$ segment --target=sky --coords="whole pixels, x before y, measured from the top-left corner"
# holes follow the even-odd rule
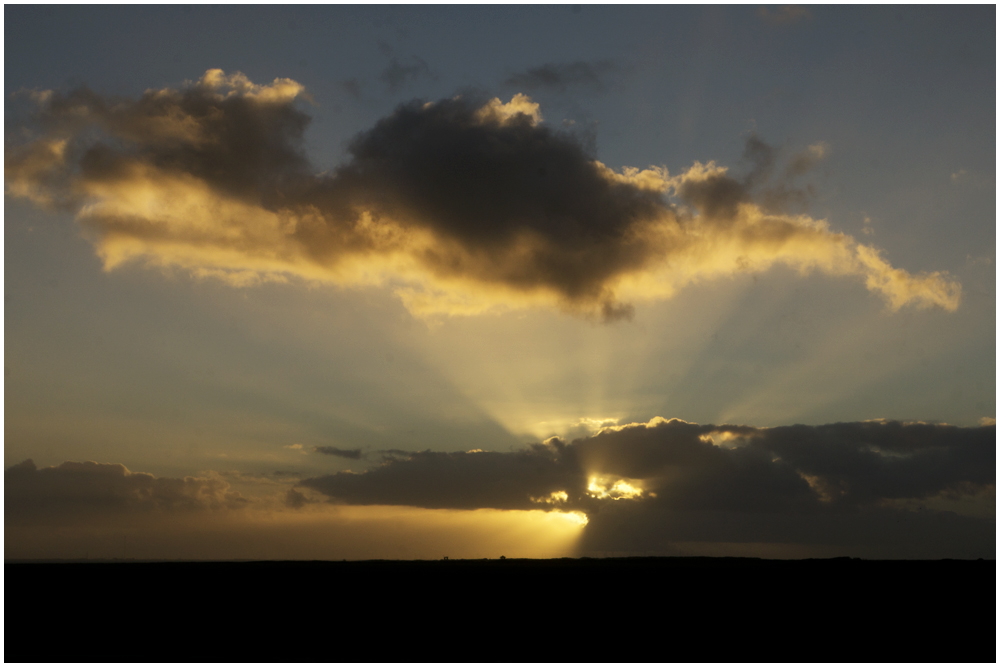
[[[631,555],[851,556],[875,558],[995,558],[995,6],[559,6],[5,7],[5,558],[466,558]]]

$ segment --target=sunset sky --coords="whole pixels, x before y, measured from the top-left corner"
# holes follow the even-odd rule
[[[560,6],[544,7],[243,7],[5,6],[5,557],[266,558],[405,558],[615,555],[859,556],[877,558],[995,557],[995,121],[995,7]]]

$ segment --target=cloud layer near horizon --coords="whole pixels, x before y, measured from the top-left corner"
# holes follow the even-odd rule
[[[252,480],[271,495],[241,495],[218,473],[175,479],[130,472],[119,464],[69,463],[39,470],[29,461],[5,470],[5,520],[9,526],[78,525],[96,518],[145,516],[159,522],[184,515],[188,521],[248,521],[261,513],[317,512],[331,500],[336,507],[395,506],[435,510],[579,513],[590,518],[581,536],[580,553],[671,553],[678,543],[699,543],[694,552],[744,554],[738,544],[778,544],[814,548],[824,545],[851,553],[900,557],[987,557],[995,553],[995,425],[965,428],[944,425],[882,421],[768,428],[706,425],[657,418],[646,423],[604,428],[594,435],[568,443],[556,438],[514,452],[422,452],[384,451],[382,463],[362,473],[341,472],[302,480]]]
[[[468,508],[527,509],[551,504],[567,509],[596,513],[607,498],[647,499],[679,509],[759,511],[818,511],[831,508],[850,510],[904,501],[975,494],[995,485],[995,425],[967,428],[938,424],[875,421],[809,426],[800,425],[769,428],[727,425],[703,425],[657,417],[649,422],[604,428],[594,435],[568,443],[556,437],[517,452],[403,452],[396,450],[383,453],[383,464],[364,473],[344,472],[303,480],[299,484],[350,504],[396,504],[435,508]]]
[[[581,530],[580,522],[559,514],[540,511],[510,512],[485,509],[467,512],[400,507],[348,506],[323,503],[289,486],[288,474],[279,472],[268,475],[210,471],[180,479],[130,471],[119,463],[71,462],[39,469],[30,459],[4,470],[5,558],[259,559],[263,560],[408,558],[477,557],[511,554],[540,559],[570,554]]]
[[[984,553],[995,540],[995,427],[961,428],[947,425],[882,421],[768,428],[706,425],[657,418],[647,423],[605,428],[594,435],[568,443],[556,438],[518,452],[450,452],[388,453],[382,465],[361,474],[345,472],[303,480],[298,484],[348,504],[396,504],[435,508],[551,509],[586,513],[591,520],[584,533],[584,550],[605,553],[663,552],[676,542],[734,543],[835,544],[885,548],[896,554]]]
[[[913,274],[891,266],[877,249],[830,230],[825,221],[782,211],[797,193],[784,182],[768,184],[774,155],[754,136],[746,152],[755,169],[741,180],[711,161],[672,176],[664,167],[610,169],[595,159],[573,135],[546,127],[538,105],[520,93],[508,101],[463,98],[404,104],[351,141],[347,163],[319,175],[304,156],[303,133],[310,119],[295,104],[307,95],[303,85],[286,78],[261,86],[240,75],[210,69],[200,80],[177,89],[150,90],[138,99],[109,98],[83,88],[68,92],[30,92],[35,107],[25,140],[5,146],[6,193],[76,213],[108,270],[132,261],[187,270],[196,276],[220,278],[237,285],[295,277],[344,285],[390,284],[414,315],[472,314],[495,308],[546,305],[610,321],[631,315],[633,301],[667,298],[691,282],[782,265],[860,279],[894,311],[904,306],[958,308],[962,287],[942,272]],[[794,158],[784,173],[796,177],[824,156],[826,148],[819,143]]]
[[[32,460],[28,459],[4,471],[5,518],[9,522],[31,522],[41,517],[43,521],[86,518],[95,514],[140,511],[180,511],[241,508],[250,501],[234,490],[228,482],[217,475],[196,477],[172,478],[157,477],[147,473],[129,471],[123,464],[84,462],[65,462],[57,466],[38,469]]]

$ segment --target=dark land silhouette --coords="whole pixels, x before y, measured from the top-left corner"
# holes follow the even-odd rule
[[[497,556],[488,560],[191,562],[141,561],[6,561],[6,662],[170,661],[283,662],[761,662],[995,662],[995,560],[881,561],[850,559],[767,560],[752,558],[615,558],[531,560]]]

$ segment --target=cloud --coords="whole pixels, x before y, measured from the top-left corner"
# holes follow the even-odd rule
[[[4,470],[5,521],[15,523],[51,519],[80,518],[112,512],[135,511],[183,511],[240,508],[249,501],[231,488],[230,484],[218,476],[173,478],[157,477],[147,473],[132,472],[120,464],[88,462],[65,462],[58,466],[38,469],[31,459]]]
[[[356,99],[360,99],[362,92],[362,83],[356,78],[353,78],[339,82],[339,85],[343,90]]]
[[[237,559],[280,560],[307,559],[440,558],[443,554],[469,558],[515,553],[524,557],[548,558],[569,555],[581,528],[577,516],[540,511],[516,512],[477,510],[468,512],[434,511],[400,507],[350,507],[330,505],[322,495],[241,472],[203,473],[196,477],[170,478],[132,472],[120,464],[73,462],[39,469],[29,460],[4,470],[5,557],[10,558],[74,558],[200,559],[221,560]],[[227,480],[268,487],[269,497],[244,497],[234,491]]]
[[[6,193],[75,212],[108,271],[137,260],[153,267],[181,267],[197,277],[219,279],[241,286],[293,278],[345,285],[389,285],[416,316],[467,315],[503,308],[548,307],[608,321],[631,317],[634,302],[668,298],[691,283],[784,264],[805,273],[816,271],[859,279],[894,310],[904,306],[958,308],[962,287],[943,272],[913,274],[891,266],[877,249],[830,229],[827,221],[784,212],[781,207],[802,194],[786,184],[770,182],[778,157],[759,137],[749,138],[745,157],[751,172],[739,179],[714,162],[698,163],[673,176],[662,166],[613,170],[595,159],[574,135],[546,126],[539,105],[521,93],[506,102],[468,97],[404,104],[351,141],[346,163],[319,174],[303,155],[303,132],[310,118],[295,105],[308,93],[289,78],[258,86],[242,75],[210,70],[200,80],[177,89],[150,90],[138,99],[106,98],[86,89],[34,95],[33,137],[5,148]]]
[[[355,460],[363,458],[362,453],[360,449],[346,450],[330,446],[318,446],[313,450],[317,453]]]
[[[505,85],[512,86],[529,91],[548,90],[562,93],[571,87],[580,87],[602,93],[606,89],[608,76],[615,73],[621,69],[611,60],[602,60],[593,62],[579,61],[570,63],[546,64],[513,74],[504,81]]]
[[[596,434],[567,443],[556,437],[518,452],[390,452],[382,465],[364,473],[343,472],[304,480],[300,483],[349,504],[398,504],[434,508],[485,507],[516,509],[532,508],[532,497],[547,497],[554,493],[567,493],[567,505],[582,510],[592,509],[594,479],[610,479],[609,489],[618,481],[641,480],[640,486],[678,507],[730,509],[800,507],[831,503],[844,507],[859,507],[899,498],[926,498],[969,484],[979,487],[995,484],[993,427],[961,428],[947,425],[882,421],[768,428],[705,425],[656,418],[647,423],[605,427]]]
[[[830,146],[825,142],[818,142],[809,146],[803,151],[795,155],[790,162],[787,168],[787,174],[791,176],[799,176],[808,172],[814,168],[818,162],[826,158],[830,151]]]
[[[479,451],[469,452],[385,452],[386,460],[382,465],[363,473],[344,472],[300,481],[298,486],[313,489],[351,505],[403,505],[435,509],[538,509],[537,505],[531,502],[530,496],[549,496],[552,492],[565,490],[564,485],[581,483],[574,467],[561,459],[544,444],[523,452],[505,453]],[[574,487],[571,491],[578,495],[583,489]]]
[[[605,426],[592,435],[567,442],[556,437],[512,452],[469,451],[447,452],[384,451],[382,463],[362,473],[341,472],[282,483],[246,473],[203,473],[196,477],[168,478],[133,472],[119,464],[69,462],[39,470],[30,460],[4,470],[5,520],[13,550],[28,548],[19,527],[36,531],[31,538],[56,543],[61,539],[52,526],[78,529],[79,544],[125,530],[182,530],[184,545],[196,544],[210,524],[213,531],[240,524],[241,537],[230,546],[256,550],[253,524],[284,525],[290,530],[311,517],[348,519],[366,506],[383,518],[407,510],[551,514],[554,525],[581,529],[580,554],[722,552],[740,554],[740,544],[784,544],[796,554],[799,547],[874,557],[995,557],[996,424],[973,427],[881,420],[812,426],[796,425],[769,428],[694,423],[656,418],[648,422]],[[233,490],[228,480],[266,487],[271,497],[245,497]]]
[[[403,64],[395,57],[391,58],[390,63],[380,74],[379,78],[387,87],[389,91],[394,93],[401,89],[407,81],[432,76],[430,69],[426,62],[416,56],[410,56],[411,64]]]
[[[296,509],[300,509],[310,502],[315,502],[299,491],[293,488],[289,488],[286,493],[286,504],[289,508]]]
[[[567,443],[555,437],[517,452],[419,452],[389,456],[380,466],[363,473],[339,473],[302,480],[298,485],[321,493],[338,502],[353,505],[404,505],[428,508],[540,509],[583,512],[592,519],[586,530],[592,549],[610,549],[675,530],[674,541],[762,542],[815,541],[821,534],[809,525],[829,525],[832,539],[878,544],[880,527],[893,522],[910,522],[891,529],[896,546],[956,532],[967,545],[993,542],[994,526],[980,516],[957,516],[954,508],[971,503],[980,514],[993,512],[995,489],[995,425],[966,429],[947,425],[882,421],[768,428],[706,425],[656,418],[647,423],[607,427],[596,434]],[[926,535],[915,535],[914,530],[932,531]]]
[[[995,188],[995,175],[968,169],[962,168],[950,174],[950,179],[953,185],[960,186],[967,186],[977,188],[987,187],[991,188]]]

